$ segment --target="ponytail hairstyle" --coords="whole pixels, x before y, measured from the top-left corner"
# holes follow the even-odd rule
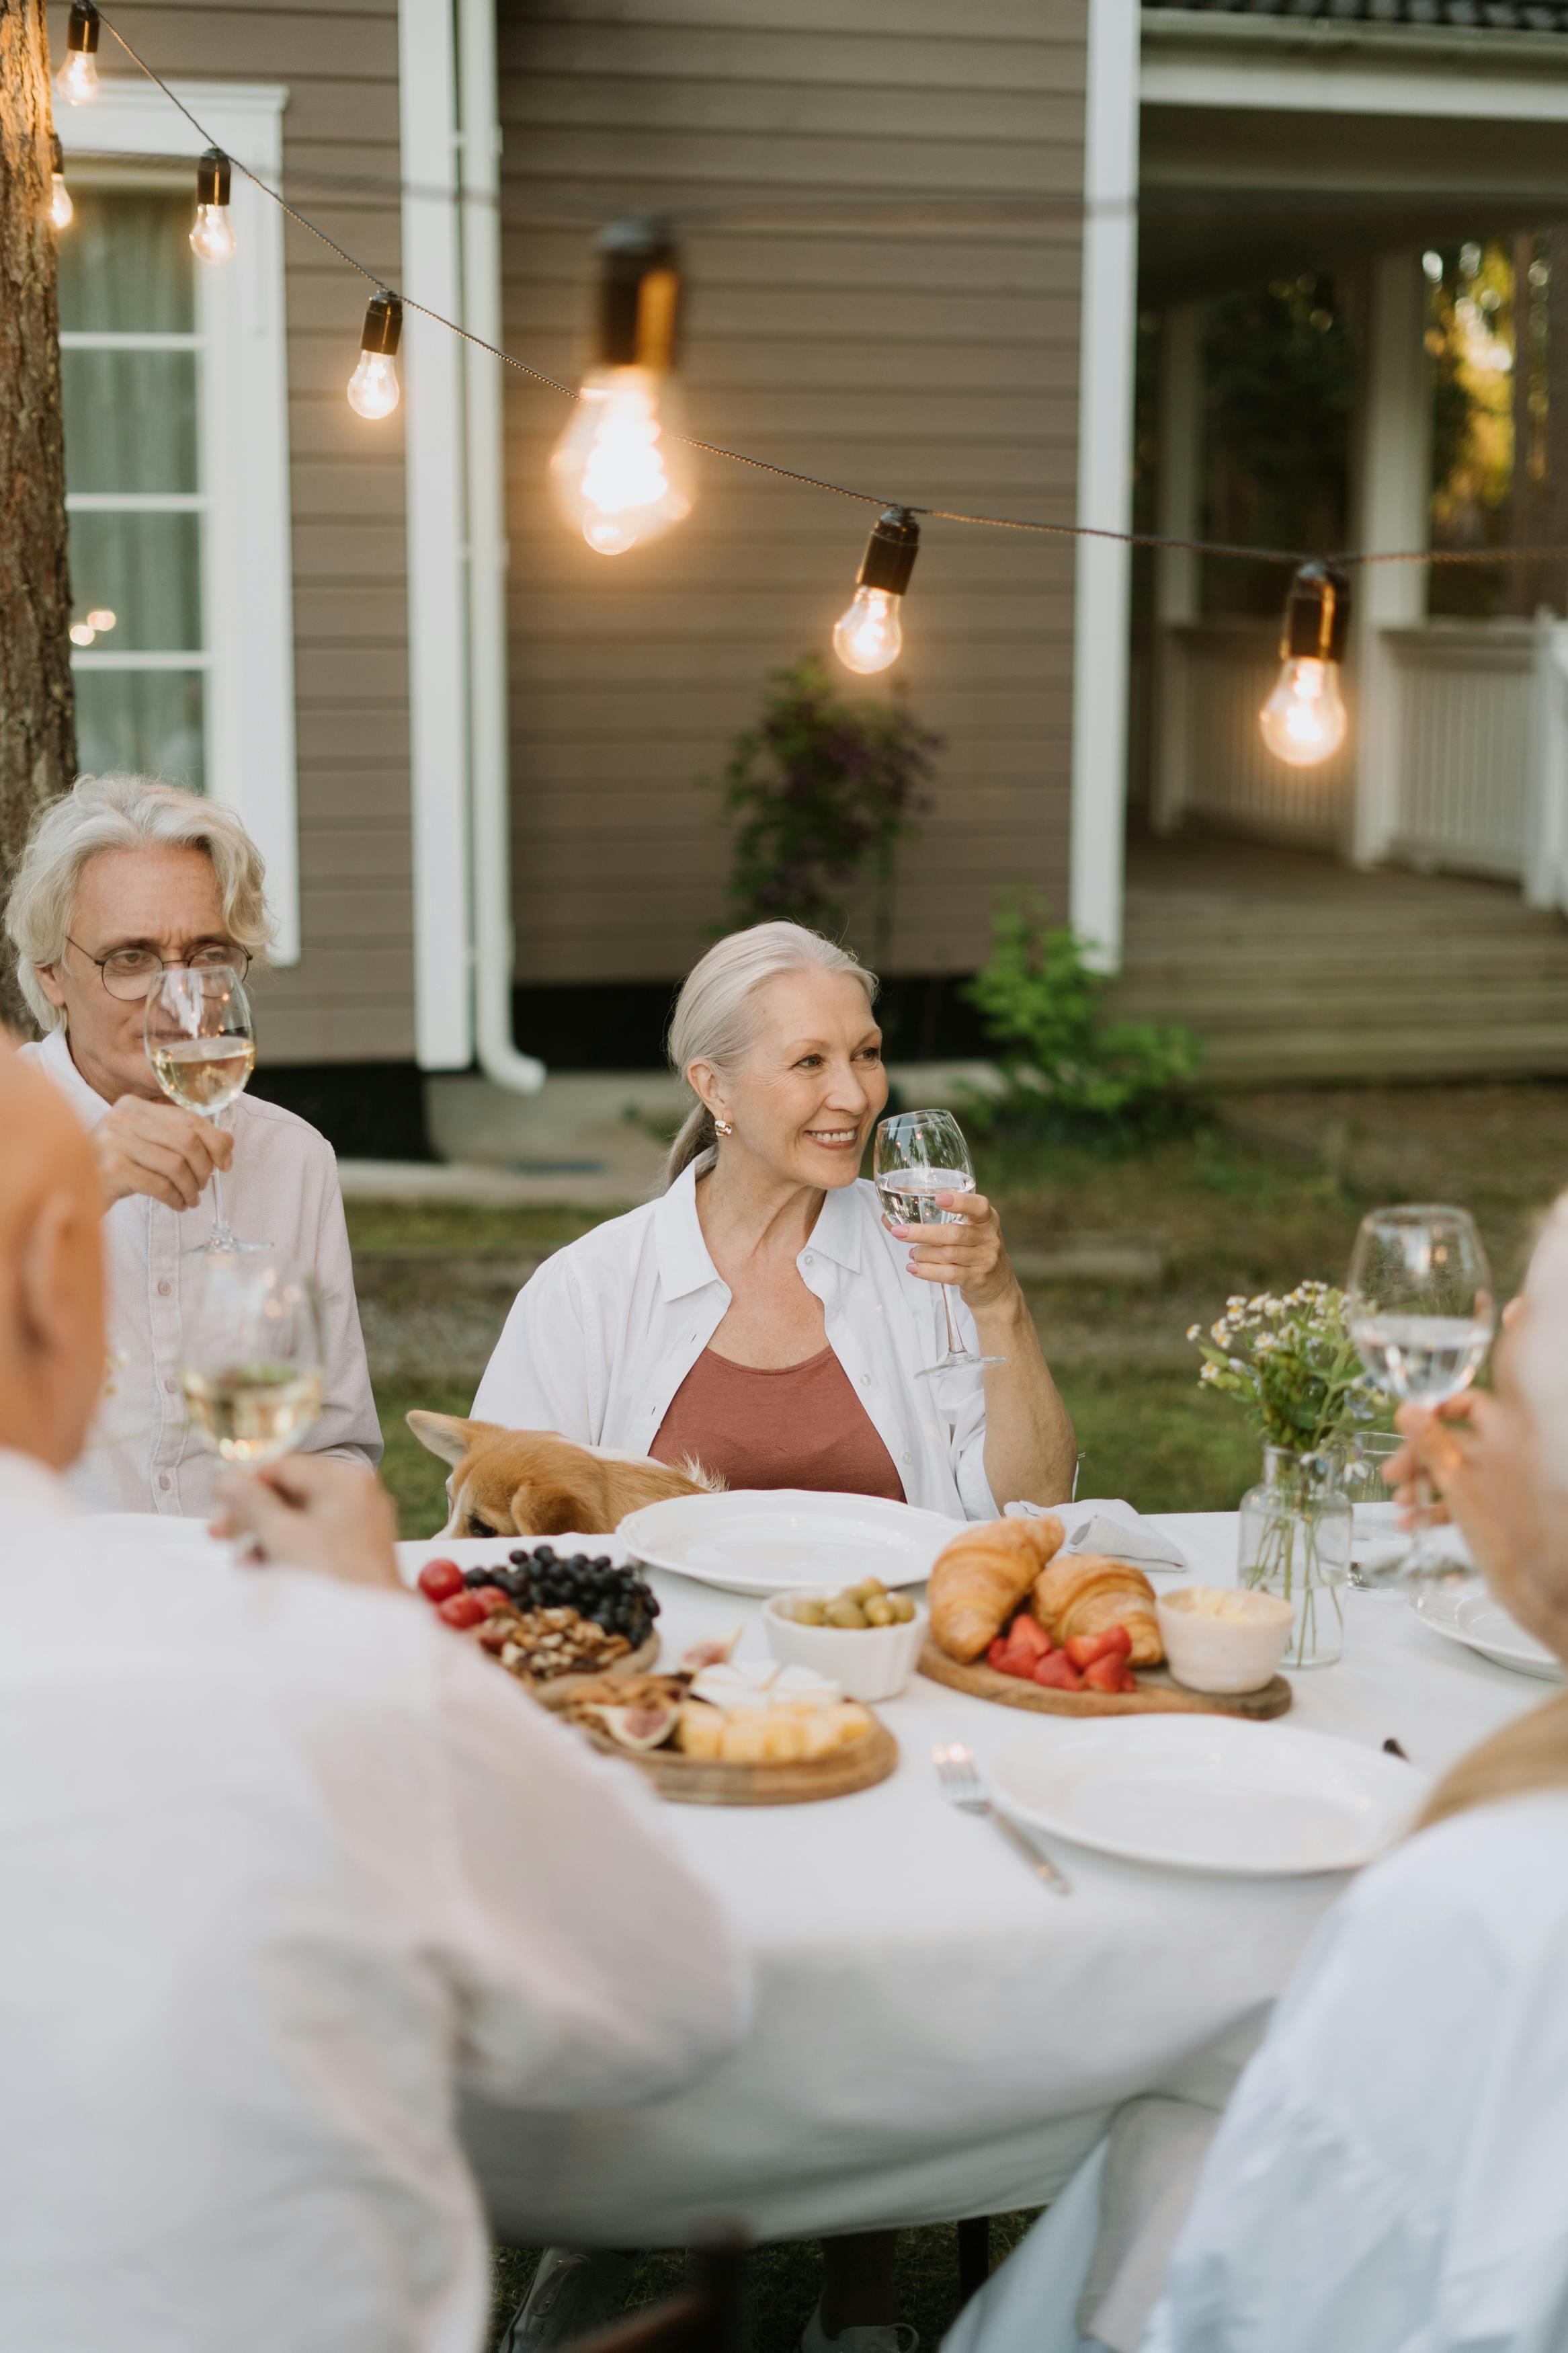
[[[865,990],[868,1009],[875,1002],[879,982],[850,953],[814,931],[790,922],[772,922],[733,934],[717,943],[694,966],[680,989],[668,1032],[667,1051],[671,1069],[683,1080],[692,1063],[704,1060],[721,1072],[736,1069],[754,1042],[761,1026],[758,999],[763,985],[778,976],[816,970],[852,976]],[[668,1189],[691,1163],[718,1142],[711,1114],[699,1099],[678,1133],[667,1160],[664,1187]]]
[[[1568,1196],[1566,1192],[1553,1205],[1532,1255],[1524,1288],[1529,1311],[1510,1341],[1520,1396],[1534,1430],[1534,1472],[1563,1519],[1568,1519]],[[1568,1789],[1568,1694],[1563,1694],[1504,1728],[1459,1760],[1439,1784],[1416,1827],[1420,1830],[1468,1809],[1543,1790]]]

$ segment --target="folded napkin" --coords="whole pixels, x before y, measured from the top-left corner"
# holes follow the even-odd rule
[[[1111,1510],[1094,1503],[1054,1508],[1054,1515],[1061,1518],[1068,1530],[1063,1548],[1066,1552],[1101,1555],[1141,1567],[1189,1576],[1192,1565],[1174,1539],[1135,1514],[1131,1506],[1118,1502]],[[1021,1500],[1006,1504],[1005,1516],[1045,1517],[1047,1508]]]

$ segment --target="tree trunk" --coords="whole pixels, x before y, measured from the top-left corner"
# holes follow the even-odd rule
[[[5,883],[38,807],[70,784],[75,769],[74,713],[68,638],[69,613],[55,237],[50,214],[50,91],[44,0],[0,0],[0,876]],[[7,955],[0,962],[0,1018],[30,1029]]]
[[[1546,516],[1543,536],[1552,545],[1568,546],[1568,228],[1558,227],[1546,232],[1545,246],[1548,260],[1547,336]],[[1544,594],[1559,614],[1568,617],[1568,574],[1560,559],[1548,569]]]

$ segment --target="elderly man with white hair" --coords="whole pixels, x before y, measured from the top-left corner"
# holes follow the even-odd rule
[[[85,777],[40,813],[19,864],[5,918],[22,990],[46,1036],[23,1050],[60,1089],[91,1138],[102,1197],[112,1371],[91,1438],[70,1478],[77,1499],[88,1508],[204,1515],[211,1507],[217,1461],[186,1423],[179,1386],[182,1322],[203,1260],[189,1254],[205,1238],[205,1213],[196,1208],[216,1170],[228,1175],[226,1207],[237,1234],[270,1242],[278,1257],[314,1274],[322,1302],[325,1355],[322,1407],[304,1447],[376,1464],[383,1451],[360,1327],[335,1156],[323,1136],[285,1108],[244,1095],[216,1125],[163,1098],[142,1041],[145,997],[165,966],[228,963],[244,974],[272,938],[261,859],[236,816],[192,793],[141,776]]]

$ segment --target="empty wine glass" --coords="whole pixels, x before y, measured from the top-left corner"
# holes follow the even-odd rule
[[[225,1461],[255,1464],[277,1460],[302,1439],[320,1411],[323,1384],[322,1316],[313,1277],[273,1260],[262,1264],[225,1251],[209,1256],[191,1309],[182,1316],[181,1384],[192,1421]]]
[[[1472,1218],[1465,1209],[1441,1205],[1405,1205],[1372,1211],[1362,1220],[1346,1283],[1346,1324],[1363,1363],[1379,1388],[1432,1409],[1461,1393],[1471,1384],[1486,1357],[1496,1323],[1495,1303],[1488,1257]],[[1421,1527],[1419,1514],[1433,1500],[1423,1477],[1417,1481],[1418,1529],[1406,1550],[1386,1564],[1363,1568],[1363,1581],[1383,1585],[1416,1582],[1450,1573],[1459,1566],[1442,1527]]]
[[[215,1121],[245,1088],[255,1064],[254,1032],[242,977],[232,965],[165,966],[147,994],[144,1017],[145,1049],[159,1085],[172,1100],[201,1117]],[[264,1250],[269,1243],[237,1240],[225,1216],[220,1176],[216,1167],[211,1177],[213,1220],[206,1240],[184,1254]]]
[[[968,1193],[975,1190],[975,1179],[968,1146],[957,1121],[944,1110],[923,1110],[892,1115],[880,1122],[876,1132],[873,1160],[874,1178],[888,1212],[896,1223],[962,1223],[962,1212],[939,1208],[935,1197],[941,1193]],[[964,1347],[957,1330],[951,1288],[941,1286],[947,1332],[947,1352],[935,1365],[922,1368],[918,1377],[929,1377],[956,1369],[972,1369],[1005,1361],[1000,1356],[977,1355]]]

